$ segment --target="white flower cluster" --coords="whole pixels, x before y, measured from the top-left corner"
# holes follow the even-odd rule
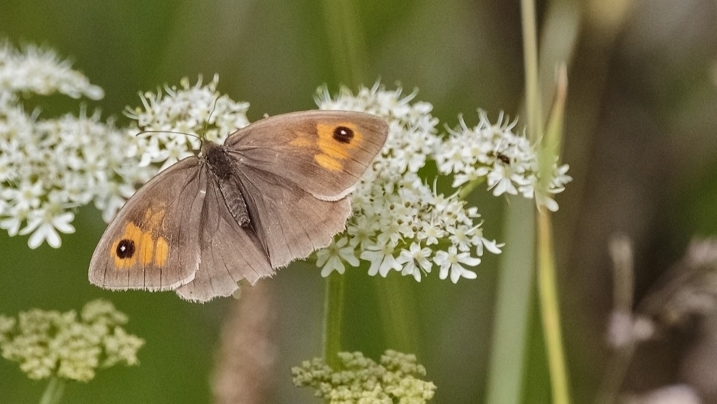
[[[30,45],[19,51],[6,40],[1,40],[0,45],[0,93],[10,96],[20,93],[33,93],[43,95],[49,95],[57,92],[74,98],[87,97],[91,99],[100,99],[105,95],[100,87],[90,84],[89,80],[83,74],[72,69],[69,61],[60,59],[52,49],[43,49]]]
[[[111,122],[103,122],[98,112],[88,114],[82,105],[79,109],[79,115],[67,114],[59,118],[40,119],[40,111],[26,112],[23,105],[24,96],[58,93],[76,98],[82,96],[97,99],[103,96],[103,90],[91,84],[85,76],[73,70],[68,62],[59,60],[53,51],[30,47],[21,52],[4,42],[0,46],[0,228],[5,229],[10,236],[29,235],[28,246],[35,249],[45,242],[57,249],[61,244],[60,233],[73,233],[74,209],[92,202],[103,212],[103,219],[108,222],[136,189],[163,168],[188,155],[200,145],[197,138],[167,131],[195,133],[203,130],[208,139],[217,140],[248,124],[246,114],[248,103],[235,103],[226,96],[220,96],[216,89],[218,78],[204,86],[200,81],[192,87],[186,79],[181,81],[181,88],[166,87],[165,92],[147,93],[140,96],[144,107],[126,111],[142,129],[159,132],[146,136],[137,136],[139,129],[135,126],[118,130]]]
[[[457,195],[445,196],[437,193],[417,175],[428,159],[435,160],[435,151],[441,142],[434,129],[439,121],[430,114],[432,107],[429,103],[409,103],[414,96],[402,97],[400,90],[389,91],[377,86],[371,89],[363,88],[357,97],[345,90],[334,100],[324,89],[317,101],[322,109],[356,110],[368,112],[386,118],[390,125],[390,135],[386,146],[354,193],[354,217],[349,221],[347,232],[337,237],[332,245],[316,254],[324,276],[335,270],[343,273],[346,262],[357,267],[361,259],[370,262],[369,274],[386,276],[393,269],[419,280],[436,265],[441,269],[439,275],[443,280],[449,276],[456,283],[460,277],[475,278],[476,274],[463,266],[477,266],[484,249],[499,254],[501,245],[483,237],[480,225],[474,222],[479,218],[476,208],[467,208]],[[192,87],[185,78],[179,88],[170,88],[141,96],[143,106],[127,111],[126,115],[135,120],[140,128],[159,132],[147,137],[139,137],[126,157],[140,160],[140,166],[161,165],[163,169],[177,160],[189,155],[200,146],[197,138],[183,134],[203,132],[208,139],[220,142],[233,131],[249,124],[246,117],[247,103],[237,103],[216,92],[217,76],[204,87],[200,82]]]
[[[436,158],[439,170],[443,175],[454,175],[453,188],[466,184],[471,185],[485,180],[495,196],[506,194],[516,195],[520,192],[526,198],[535,198],[538,206],[543,206],[553,212],[558,210],[558,205],[551,195],[562,192],[566,183],[573,179],[567,175],[568,165],[559,166],[553,163],[553,175],[546,183],[547,189],[540,187],[538,156],[535,145],[531,145],[527,138],[513,133],[516,122],[509,122],[501,115],[495,124],[491,124],[485,113],[481,110],[479,122],[475,127],[469,128],[461,117],[459,129],[449,131],[449,135],[437,151]]]
[[[503,245],[484,237],[478,209],[467,206],[461,195],[485,180],[495,195],[520,193],[553,211],[559,208],[551,196],[562,191],[568,180],[567,165],[553,167],[553,179],[538,179],[538,161],[533,144],[512,132],[515,123],[507,123],[500,117],[494,125],[481,113],[479,125],[470,129],[462,120],[459,128],[442,137],[437,134],[438,119],[432,116],[432,104],[412,101],[416,93],[404,96],[399,89],[390,91],[377,84],[372,88],[363,88],[355,95],[345,88],[334,98],[323,88],[315,99],[321,109],[365,111],[384,118],[390,125],[386,145],[352,194],[354,214],[347,223],[347,231],[335,237],[332,245],[317,252],[316,258],[323,275],[345,271],[345,263],[355,267],[366,261],[369,275],[387,276],[393,270],[418,280],[437,267],[440,279],[476,278],[476,274],[468,268],[478,266],[485,251],[499,254]],[[34,249],[46,241],[53,247],[61,246],[59,232],[71,233],[75,207],[94,202],[108,222],[139,185],[178,160],[192,154],[200,145],[198,134],[218,143],[236,130],[249,124],[246,115],[249,103],[234,101],[217,91],[218,75],[210,83],[192,85],[184,78],[178,86],[140,94],[142,106],[124,111],[137,125],[121,129],[101,121],[98,113],[87,115],[82,107],[79,116],[67,115],[57,119],[39,119],[39,112],[25,113],[21,95],[59,93],[74,97],[100,98],[103,92],[51,52],[30,48],[22,53],[5,44],[0,47],[0,227],[13,236],[31,234],[28,243]],[[456,192],[445,196],[418,174],[429,162],[435,163],[440,174],[451,176]]]
[[[136,122],[141,130],[154,132],[146,136],[137,136],[137,128],[128,129],[128,135],[136,137],[127,153],[127,157],[140,160],[140,166],[161,165],[160,170],[165,169],[175,162],[190,155],[200,147],[199,136],[191,136],[201,133],[208,141],[221,142],[233,132],[249,124],[246,114],[250,103],[233,101],[226,95],[220,95],[217,89],[218,75],[215,75],[212,81],[203,86],[201,77],[193,87],[187,78],[180,80],[180,88],[165,86],[164,93],[158,89],[156,93],[148,92],[140,95],[143,106],[125,110],[125,114]]]
[[[97,369],[122,364],[130,366],[138,364],[137,352],[144,344],[144,340],[126,332],[122,326],[129,320],[125,314],[116,310],[112,304],[103,300],[94,300],[85,305],[79,318],[74,310],[63,313],[36,309],[20,313],[17,319],[0,315],[0,353],[2,357],[19,363],[20,369],[32,379],[43,379],[55,376],[66,379],[86,382],[94,378]]]
[[[420,281],[423,274],[431,272],[435,265],[440,269],[439,276],[443,280],[449,276],[455,284],[461,277],[473,279],[477,274],[463,266],[473,267],[479,264],[485,249],[495,254],[501,253],[501,245],[483,236],[477,208],[469,207],[455,194],[447,196],[438,193],[419,176],[419,170],[430,160],[437,160],[437,155],[443,148],[443,139],[436,134],[437,119],[431,115],[432,105],[424,102],[410,103],[416,93],[403,97],[400,89],[389,91],[378,85],[371,88],[361,88],[356,96],[345,88],[334,98],[324,89],[318,93],[317,102],[321,109],[363,111],[383,117],[389,124],[389,135],[385,146],[357,187],[352,196],[354,214],[347,223],[347,231],[337,236],[329,247],[317,252],[317,265],[323,268],[322,275],[327,276],[333,271],[344,272],[346,262],[353,266],[360,265],[359,258],[369,262],[369,275],[387,276],[392,269]]]
[[[92,201],[110,217],[133,192],[136,175],[121,172],[127,167],[135,166],[111,151],[124,143],[124,134],[110,124],[102,123],[98,112],[88,115],[81,106],[79,116],[67,114],[59,118],[41,119],[37,110],[31,113],[25,111],[22,101],[28,95],[58,93],[74,97],[85,96],[95,99],[104,96],[100,88],[90,84],[86,77],[70,68],[69,63],[59,60],[53,52],[30,47],[22,53],[4,42],[0,47],[0,228],[7,230],[11,236],[31,234],[27,244],[33,249],[45,242],[56,248],[62,243],[58,232],[73,233],[73,209]],[[139,181],[148,178],[140,175]]]

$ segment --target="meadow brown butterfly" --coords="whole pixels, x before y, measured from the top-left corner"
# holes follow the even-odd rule
[[[125,204],[105,231],[92,256],[89,271],[90,282],[103,288],[115,290],[138,289],[152,291],[174,290],[183,299],[200,302],[232,294],[238,287],[237,282],[244,279],[253,284],[260,278],[273,275],[277,269],[296,259],[305,258],[315,250],[327,246],[335,234],[343,230],[351,211],[349,194],[385,143],[389,127],[383,119],[366,113],[342,111],[305,111],[265,118],[235,132],[221,145],[203,139],[198,154],[181,160],[158,174],[138,190]]]

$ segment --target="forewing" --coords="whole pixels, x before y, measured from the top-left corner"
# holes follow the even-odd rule
[[[117,290],[140,289],[153,291],[172,290],[192,280],[199,266],[201,242],[198,231],[206,188],[207,174],[196,157],[190,157],[178,162],[152,179],[132,196],[105,231],[92,256],[89,272],[89,282],[104,288]]]
[[[290,180],[302,189],[320,199],[329,200],[340,200],[349,193],[384,145],[388,131],[388,126],[384,120],[373,115],[359,112],[339,111],[305,111],[270,117],[256,122],[232,134],[225,142],[225,146],[237,154],[242,164],[265,171]]]
[[[319,199],[286,178],[267,171],[260,170],[253,167],[240,165],[238,172],[240,188],[246,199],[251,219],[250,225],[254,229],[270,259],[271,267],[276,268],[284,266],[293,260],[307,257],[312,251],[327,246],[331,241],[333,236],[345,229],[345,223],[351,212],[350,200],[346,197],[333,201]]]
[[[253,285],[259,278],[272,275],[273,271],[266,253],[262,247],[258,238],[251,228],[244,228],[239,225],[231,214],[214,179],[209,179],[207,188],[207,192],[201,217],[202,259],[194,280],[176,290],[179,296],[190,301],[205,302],[217,297],[231,295],[238,287],[237,283],[244,278]]]

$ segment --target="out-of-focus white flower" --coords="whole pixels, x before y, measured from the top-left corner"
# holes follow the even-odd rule
[[[433,398],[436,388],[434,383],[422,380],[426,373],[425,367],[417,363],[416,355],[387,350],[378,363],[358,352],[338,352],[340,369],[331,369],[322,357],[303,361],[301,365],[291,368],[294,384],[298,387],[311,387],[316,390],[315,395],[324,399],[326,403],[388,404],[392,403],[413,404],[425,404]]]
[[[621,397],[621,402],[628,404],[700,404],[703,402],[698,394],[693,387],[685,384],[677,384],[664,386],[648,392],[640,394],[626,394]]]
[[[0,315],[0,355],[11,361],[18,362],[20,368],[31,379],[45,379],[53,376],[65,379],[86,382],[93,379],[98,368],[106,368],[121,364],[130,366],[138,364],[137,352],[144,344],[144,340],[127,332],[123,327],[128,320],[125,314],[116,310],[110,302],[95,299],[85,305],[79,317],[75,311],[61,312],[35,309],[20,313],[16,318]]]
[[[9,41],[3,39],[0,43],[0,92],[15,93],[33,93],[43,95],[47,95],[57,92],[75,98],[83,96],[93,99],[101,99],[105,94],[100,87],[91,84],[86,76],[79,72],[72,69],[69,61],[60,59],[58,55],[51,49],[40,48],[30,45],[21,50],[16,49]]]

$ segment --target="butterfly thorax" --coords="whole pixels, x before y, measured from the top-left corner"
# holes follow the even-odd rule
[[[246,227],[251,223],[246,201],[241,189],[240,179],[237,174],[238,169],[235,164],[235,159],[229,156],[225,147],[209,141],[204,141],[202,145],[200,156],[200,160],[204,162],[212,176],[231,215],[240,226]]]
[[[233,170],[232,164],[229,156],[228,156],[224,147],[213,142],[206,140],[202,142],[200,157],[205,162],[212,173],[220,179],[227,180],[232,176]]]

